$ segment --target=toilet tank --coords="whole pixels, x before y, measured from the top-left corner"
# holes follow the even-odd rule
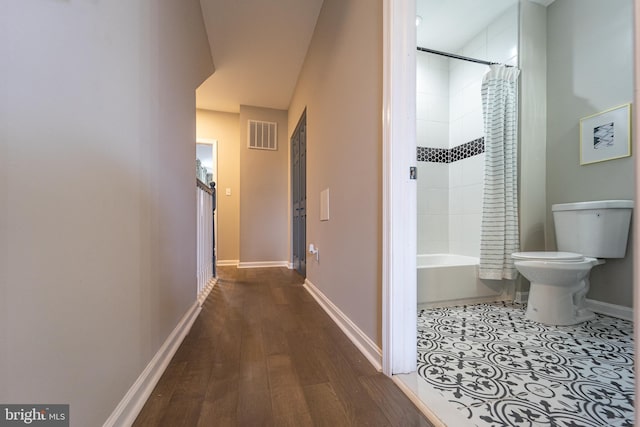
[[[633,201],[629,200],[605,200],[603,201],[595,201],[559,204],[552,205],[553,218],[555,226],[557,247],[559,251],[575,252],[587,256],[597,258],[624,258],[626,251]]]

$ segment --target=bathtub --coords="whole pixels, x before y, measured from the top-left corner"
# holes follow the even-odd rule
[[[452,254],[417,255],[417,299],[418,305],[444,305],[463,304],[487,301],[495,301],[508,299],[506,285],[501,281],[486,281],[478,279],[479,258]]]

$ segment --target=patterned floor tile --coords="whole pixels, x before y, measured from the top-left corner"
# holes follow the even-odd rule
[[[551,327],[527,320],[524,316],[525,306],[511,303],[493,303],[454,307],[448,307],[420,310],[418,318],[418,374],[478,426],[632,426],[634,418],[633,327],[631,322],[597,314],[594,320],[573,326]]]

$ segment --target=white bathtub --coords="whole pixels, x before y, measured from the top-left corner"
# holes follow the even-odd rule
[[[505,299],[506,290],[503,281],[481,281],[478,277],[479,258],[452,254],[417,255],[417,301],[419,305],[436,305],[459,304],[486,301],[495,301]]]

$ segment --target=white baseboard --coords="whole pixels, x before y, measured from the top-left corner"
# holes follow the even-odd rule
[[[292,270],[293,268],[294,270],[294,264],[291,262],[289,262],[288,265],[288,269]]]
[[[201,307],[209,294],[214,287],[218,280],[216,277],[212,277],[207,283],[207,284],[200,293],[197,297],[198,302]]]
[[[634,321],[633,320],[634,315],[632,307],[627,307],[594,300],[586,299],[585,303],[587,308],[595,312],[606,315],[630,321]]]
[[[149,363],[105,422],[102,427],[131,426],[140,412],[181,343],[191,328],[201,309],[197,301],[187,312],[182,318]]]
[[[261,262],[239,262],[237,266],[239,268],[264,268],[279,267],[283,267],[288,268],[288,261],[263,261]]]
[[[239,260],[217,260],[216,263],[217,266],[238,266],[239,262]]]
[[[317,288],[307,279],[305,279],[304,287],[314,298],[340,328],[360,351],[379,372],[382,368],[382,351],[376,344],[335,305]]]

